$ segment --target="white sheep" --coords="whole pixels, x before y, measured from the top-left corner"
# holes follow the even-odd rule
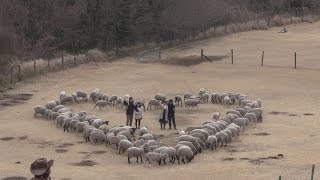
[[[65,106],[61,105],[59,105],[57,106],[53,108],[52,107],[53,112],[57,112],[59,110],[63,108],[65,108]]]
[[[146,162],[148,161],[149,163],[154,162],[158,162],[159,165],[161,165],[161,161],[164,161],[164,164],[166,164],[166,159],[170,159],[169,158],[168,154],[164,154],[158,153],[150,152],[146,154],[146,159],[145,163]]]
[[[121,97],[117,97],[116,104],[116,106],[121,106],[123,102],[122,98]]]
[[[206,140],[208,138],[209,134],[208,132],[202,129],[195,129],[190,132],[191,134],[195,133],[199,133],[203,135],[205,138]]]
[[[179,140],[178,144],[182,144],[187,146],[190,147],[195,155],[198,153],[197,149],[191,142],[187,141],[181,141]]]
[[[226,115],[231,114],[235,114],[239,117],[242,117],[241,113],[239,111],[235,110],[231,109],[233,110],[228,110],[226,113]]]
[[[232,102],[229,96],[225,96],[222,100],[222,105],[225,105],[223,106],[228,107],[230,105],[232,105]]]
[[[109,121],[105,121],[100,119],[96,119],[91,123],[95,128],[99,128],[101,125],[105,124],[108,125],[109,123]]]
[[[254,108],[252,109],[251,109],[247,112],[251,113],[255,113],[257,118],[257,122],[261,122],[260,123],[262,122],[262,118],[263,110],[260,108]]]
[[[132,143],[130,141],[123,139],[124,140],[120,140],[118,148],[119,155],[121,151],[121,149],[124,155],[124,152],[128,150],[130,147],[134,147]]]
[[[96,128],[90,125],[85,125],[84,128],[83,135],[86,142],[88,142],[89,141],[90,143],[90,136],[91,132],[96,129]]]
[[[71,103],[72,105],[75,101],[74,97],[72,95],[68,95],[61,100],[61,105],[67,103]]]
[[[228,142],[228,134],[225,132],[221,131],[215,134],[215,136],[216,136],[218,140],[218,144],[220,142],[221,144],[220,149],[222,147],[225,142],[225,148]]]
[[[62,93],[61,91],[59,97],[60,99],[61,102],[63,98],[64,99],[67,95],[66,91],[62,91]]]
[[[75,124],[75,128],[76,132],[80,133],[79,132],[81,133],[82,132],[84,131],[84,126],[90,123],[86,122],[78,122]]]
[[[148,129],[147,131],[147,127],[141,127],[143,128],[139,129],[139,136],[143,136],[145,134],[149,134]]]
[[[204,102],[202,103],[208,103],[209,101],[210,95],[207,93],[205,93],[200,96],[202,101]]]
[[[159,153],[162,154],[167,154],[169,156],[170,160],[170,162],[174,164],[175,160],[176,160],[177,154],[176,149],[173,147],[164,147],[166,148]]]
[[[257,118],[255,113],[247,113],[242,117],[249,119],[250,122],[252,122],[256,123],[257,122]]]
[[[187,161],[187,163],[191,162],[192,158],[193,160],[194,154],[191,149],[190,147],[186,146],[182,145],[184,146],[179,147],[177,150],[177,156],[178,164],[180,164],[180,158],[181,158],[183,163],[185,164],[185,161]]]
[[[127,151],[128,155],[128,162],[130,165],[131,161],[130,163],[130,158],[135,157],[137,158],[137,163],[138,161],[139,156],[142,164],[142,157],[144,153],[143,147],[130,147],[130,149],[129,147]]]
[[[155,140],[155,137],[151,134],[145,134],[141,136],[137,139],[141,140],[139,139],[146,140]]]
[[[182,128],[180,132],[179,131],[179,136],[184,135],[186,135],[186,133]]]
[[[114,95],[112,95],[109,99],[109,101],[113,106],[117,104],[117,101],[118,97]]]
[[[139,140],[138,140],[133,143],[134,147],[139,147],[143,145],[148,141],[141,139]]]
[[[207,148],[211,148],[212,151],[214,146],[215,150],[218,143],[218,140],[216,136],[215,135],[211,135],[207,138],[206,142]]]
[[[58,105],[56,101],[51,101],[47,102],[45,106],[47,109],[51,109],[51,110]]]
[[[243,133],[244,131],[246,126],[247,128],[249,121],[249,119],[245,118],[237,118],[233,123],[238,125],[239,126],[243,128]]]
[[[155,109],[159,109],[160,103],[159,101],[155,99],[151,99],[148,104],[147,109],[148,110],[150,106],[150,111],[152,108],[153,105]]]
[[[80,90],[76,92],[77,97],[80,101],[80,97],[81,99],[82,100],[86,102],[88,101],[88,97],[87,93]]]
[[[102,124],[101,127],[100,125],[98,129],[102,130],[104,133],[105,134],[107,134],[109,131],[108,124]]]
[[[72,118],[66,118],[68,119],[64,119],[62,126],[65,132],[66,129],[67,131],[68,133],[69,131],[69,129],[71,124],[70,124],[72,120]]]
[[[107,109],[108,104],[110,107],[112,103],[109,101],[104,100],[100,100],[96,102],[94,108],[92,109],[94,109],[98,106],[101,111],[103,108]]]
[[[207,90],[205,88],[201,88],[199,91],[198,95],[199,95],[200,98],[203,94],[207,93]]]
[[[101,144],[103,142],[107,142],[106,137],[103,131],[102,131],[98,129],[94,129],[90,134],[89,138],[91,143],[94,144],[99,143],[97,144]]]

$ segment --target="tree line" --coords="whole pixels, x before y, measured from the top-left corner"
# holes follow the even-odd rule
[[[68,53],[78,53],[85,52],[90,49],[97,48],[105,52],[118,52],[120,48],[132,46],[138,43],[146,44],[151,42],[159,44],[160,42],[169,41],[194,36],[207,28],[223,26],[233,23],[246,23],[250,21],[264,19],[269,23],[272,18],[276,15],[280,15],[297,16],[302,17],[307,14],[317,15],[320,3],[316,0],[0,0],[0,53],[1,57],[9,56],[44,58],[51,58],[57,55],[58,52],[64,51]]]

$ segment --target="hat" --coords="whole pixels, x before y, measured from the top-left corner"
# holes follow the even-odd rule
[[[53,160],[49,160],[49,161],[45,158],[41,158],[36,160],[31,164],[30,169],[31,173],[36,176],[39,176],[44,174],[53,164]]]

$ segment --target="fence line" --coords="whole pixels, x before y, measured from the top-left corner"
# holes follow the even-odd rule
[[[161,47],[157,47],[157,48],[152,49],[141,52],[140,52],[136,55],[137,61],[141,63],[154,62],[161,59]]]

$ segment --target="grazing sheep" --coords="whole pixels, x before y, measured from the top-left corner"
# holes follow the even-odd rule
[[[226,129],[225,129],[221,132],[224,132],[228,135],[227,139],[228,143],[231,143],[232,141],[232,132],[230,130]]]
[[[89,141],[90,143],[90,135],[92,131],[96,129],[96,128],[90,125],[86,125],[85,124],[83,133],[85,141],[88,142]]]
[[[235,108],[234,110],[239,112],[241,115],[242,116],[243,116],[247,113],[246,109],[242,108]]]
[[[56,123],[57,127],[62,127],[63,125],[63,123],[66,119],[71,118],[69,115],[65,114],[61,114],[56,118],[57,124]]]
[[[71,124],[70,124],[72,120],[71,118],[68,118],[64,120],[62,126],[65,132],[66,129],[67,131],[68,133],[69,131],[69,129]]]
[[[122,131],[116,134],[118,135],[122,135],[126,136],[129,141],[131,141],[131,139],[132,137],[135,141],[134,133],[131,133],[133,132],[128,129],[127,129]]]
[[[79,101],[79,100],[76,93],[72,93],[71,95],[73,98],[75,103],[78,103]]]
[[[236,124],[241,127],[243,128],[243,133],[244,131],[246,126],[247,128],[249,121],[249,119],[245,118],[237,118],[234,122],[234,124]]]
[[[159,109],[160,105],[160,102],[159,101],[155,99],[151,99],[148,104],[147,109],[148,110],[150,106],[150,111],[152,108],[153,105],[155,109]]]
[[[120,140],[118,149],[119,155],[122,149],[123,155],[124,153],[124,152],[128,150],[130,147],[134,147],[132,143],[130,141],[123,139],[124,140]]]
[[[109,121],[104,121],[100,119],[96,119],[91,123],[93,127],[94,126],[95,128],[99,128],[100,126],[104,124],[108,125]]]
[[[175,160],[176,160],[177,154],[176,149],[173,147],[164,147],[166,148],[159,153],[162,154],[167,154],[169,156],[170,160],[170,162],[174,164]]]
[[[117,103],[117,101],[118,97],[114,95],[113,95],[109,98],[109,102],[113,105],[111,106],[115,106]]]
[[[158,101],[162,101],[163,102],[167,100],[167,97],[165,95],[161,94],[156,94],[154,98],[155,99]]]
[[[53,112],[57,112],[59,110],[63,108],[65,108],[65,106],[61,105],[57,105],[56,107],[52,108]]]
[[[229,127],[233,127],[237,129],[237,136],[239,137],[240,136],[241,128],[241,127],[234,123],[233,123],[229,125]]]
[[[177,103],[178,107],[180,104],[182,108],[182,96],[180,95],[176,95],[175,97],[175,101],[173,102]]]
[[[108,124],[102,124],[101,127],[100,125],[98,129],[103,131],[105,135],[106,134],[109,132],[109,128],[108,127],[107,128]]]
[[[241,100],[243,101],[239,101],[239,106],[244,107],[249,103],[253,102],[249,100]]]
[[[219,143],[220,141],[221,144],[220,149],[222,147],[225,142],[225,148],[228,142],[228,134],[225,132],[221,131],[217,133],[216,133],[215,137],[216,136],[218,140],[217,142]]]
[[[147,129],[147,127],[142,127],[139,131],[139,136],[143,136],[144,134],[148,134],[149,133]]]
[[[148,140],[155,140],[155,137],[151,134],[145,134],[141,136],[137,139],[141,140],[139,139]]]
[[[93,100],[91,101],[95,102],[99,100],[102,100],[103,96],[103,95],[100,91],[99,89],[95,89],[94,91],[90,93],[90,94],[89,100]]]
[[[61,102],[63,98],[64,99],[67,95],[66,91],[62,91],[62,93],[61,91],[59,97],[60,99]]]
[[[202,129],[195,129],[190,132],[191,134],[195,133],[199,133],[203,135],[205,138],[206,140],[208,138],[209,134],[208,132]]]
[[[106,137],[103,131],[96,129],[94,129],[90,134],[89,138],[91,143],[94,144],[99,143],[97,144],[101,144],[103,142],[107,142]]]
[[[161,161],[164,161],[164,164],[166,164],[166,159],[170,159],[169,158],[168,154],[164,154],[158,153],[150,152],[146,154],[146,159],[145,163],[146,162],[148,161],[149,163],[154,162],[158,162],[159,165],[161,165]]]
[[[86,122],[78,122],[75,124],[75,128],[76,132],[81,133],[84,131],[84,126],[90,123]]]
[[[193,160],[194,154],[190,147],[186,146],[182,145],[184,146],[179,147],[177,150],[177,156],[178,164],[180,164],[180,158],[181,158],[183,163],[185,164],[185,161],[187,161],[187,163],[191,162],[192,158]]]
[[[104,95],[103,93],[102,98],[101,100],[105,100],[108,101],[109,99],[109,95],[105,94]]]
[[[203,94],[207,93],[207,90],[205,88],[201,88],[199,91],[198,95],[199,95],[200,98]]]
[[[204,102],[202,103],[208,103],[209,101],[210,95],[207,93],[205,93],[200,96],[202,101]]]
[[[218,143],[218,139],[215,135],[211,135],[207,138],[206,142],[207,148],[211,148],[212,151],[214,146],[215,150]]]
[[[242,117],[249,119],[250,122],[252,122],[256,123],[257,122],[257,118],[255,113],[247,113]]]
[[[66,104],[64,103],[69,103],[73,104],[75,101],[73,96],[72,95],[68,95],[61,100],[61,105]]]
[[[152,151],[152,152],[159,153],[168,147],[163,147],[159,146],[158,148]]]
[[[111,145],[115,144],[116,145],[116,149],[118,149],[119,144],[120,140],[127,139],[125,140],[129,140],[125,137],[127,136],[121,135],[117,136],[110,136],[108,140],[109,144]]]
[[[226,107],[233,104],[232,103],[232,102],[230,98],[228,97],[230,96],[225,96],[222,100],[222,105],[224,105]]]
[[[231,114],[235,114],[239,117],[242,117],[241,113],[238,111],[231,109],[233,110],[228,110],[226,113],[226,115]]]
[[[139,147],[145,144],[147,141],[145,140],[139,139],[141,140],[138,140],[133,143],[134,147]]]
[[[198,105],[200,102],[200,100],[197,100],[189,99],[185,101],[185,109],[189,109],[190,106],[193,110],[194,107],[197,107],[198,110]]]
[[[51,110],[58,105],[56,101],[51,101],[47,102],[45,106],[47,109],[51,109]]]
[[[182,128],[180,132],[179,131],[179,136],[184,135],[186,135],[186,133]]]
[[[121,97],[118,97],[116,101],[116,106],[121,106],[123,101]]]
[[[187,98],[188,100],[192,95],[193,94],[188,92],[186,93],[185,93],[183,97],[184,97],[184,102]]]
[[[187,127],[185,131],[186,133],[190,133],[192,130],[197,129],[202,129],[202,127],[200,126],[191,126]]]
[[[38,106],[34,108],[34,116],[35,118],[38,114],[42,115],[43,118],[45,115],[46,108],[41,106]]]
[[[44,113],[44,117],[47,119],[49,119],[53,111],[50,109],[46,109]]]
[[[142,164],[143,161],[142,160],[142,157],[144,153],[143,147],[130,147],[130,149],[129,147],[127,151],[128,155],[128,162],[130,165],[131,161],[130,163],[130,158],[135,157],[137,158],[137,162],[138,164],[138,160],[139,156]]]
[[[101,100],[97,101],[93,109],[95,109],[98,105],[100,111],[101,110],[104,108],[107,110],[107,105],[111,106],[111,102],[104,100]]]
[[[144,149],[147,150],[149,149],[149,147],[158,145],[158,143],[154,140],[148,140],[144,145]]]
[[[73,120],[70,122],[70,126],[71,130],[75,131],[76,129],[76,123],[81,122],[78,120]]]
[[[196,139],[196,138],[189,135],[183,135],[178,137],[179,141],[188,141],[192,143],[197,149],[200,154],[201,152],[201,147],[197,140]]]
[[[232,137],[238,137],[238,132],[237,128],[232,126],[228,126],[226,129],[226,130],[230,130],[232,133]],[[239,133],[241,131],[240,129]]]
[[[213,121],[218,121],[220,118],[220,112],[218,113],[214,113],[213,116]]]
[[[247,112],[251,113],[255,113],[257,118],[257,122],[261,122],[260,123],[262,122],[262,118],[263,110],[260,108],[254,108],[252,109],[251,109]]]
[[[78,101],[82,100],[86,102],[88,101],[88,97],[87,93],[80,90],[81,91],[78,91],[76,92],[77,98],[80,100]]]
[[[195,133],[191,133],[191,136],[198,138],[202,141],[200,142],[206,142],[206,138],[205,137],[202,133],[196,132]],[[199,141],[198,142],[200,145]]]
[[[262,100],[261,99],[257,99],[258,107],[259,108],[261,108],[262,102]]]
[[[212,93],[211,98],[211,103],[216,104],[222,103],[221,102],[221,95],[218,93]]]

